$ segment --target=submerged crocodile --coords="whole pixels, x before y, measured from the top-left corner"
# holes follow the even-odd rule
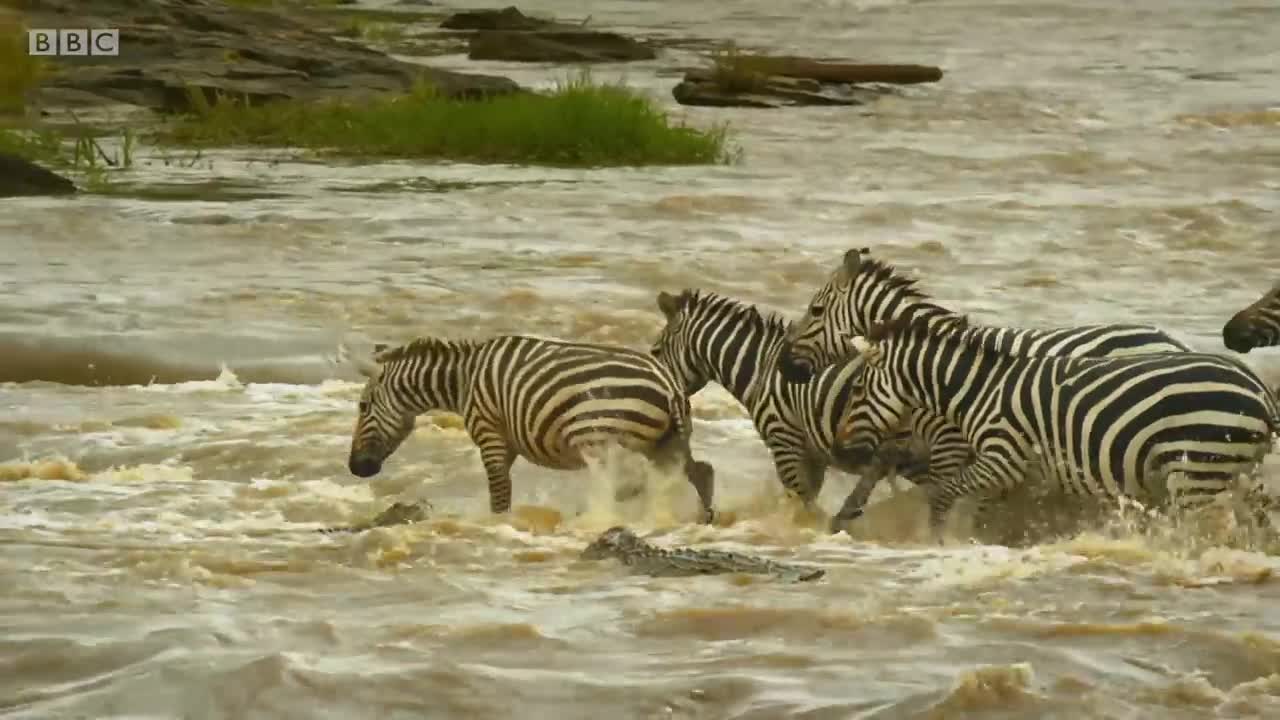
[[[409,503],[395,502],[371,520],[353,525],[323,528],[316,530],[322,533],[359,532],[376,527],[383,527],[401,524],[415,523],[425,519],[431,507],[428,503],[421,502]]]
[[[816,567],[783,563],[742,553],[685,547],[667,548],[648,543],[624,526],[615,526],[605,531],[581,553],[581,560],[617,559],[638,572],[654,576],[683,576],[734,573],[767,574],[792,582],[815,580],[825,575],[825,570]]]

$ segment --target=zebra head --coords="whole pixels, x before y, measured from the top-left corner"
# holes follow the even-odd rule
[[[693,329],[688,310],[693,293],[687,289],[676,295],[661,291],[657,297],[657,304],[667,321],[661,333],[651,346],[650,353],[672,371],[683,385],[687,395],[692,395],[701,390],[710,380],[712,375],[709,369],[701,368],[695,359],[697,355],[693,350]]]
[[[1247,353],[1254,348],[1280,345],[1280,282],[1260,299],[1248,307],[1235,314],[1224,326],[1222,332],[1224,344],[1228,349],[1240,353]]]
[[[778,360],[778,368],[785,380],[795,383],[808,382],[816,372],[826,365],[843,360],[849,353],[847,335],[850,330],[866,331],[851,313],[855,291],[854,283],[863,264],[863,255],[868,254],[870,248],[855,248],[847,251],[840,264],[825,283],[811,297],[805,316],[790,324],[786,341]]]
[[[855,380],[852,386],[847,405],[836,426],[835,443],[842,456],[855,466],[869,463],[882,443],[896,435],[911,405],[910,399],[888,370],[890,343],[897,341],[894,336],[911,325],[911,316],[900,316],[894,320],[873,325],[865,335],[850,335],[851,344],[865,363],[861,377]]]
[[[892,266],[871,257],[869,248],[855,248],[847,251],[827,282],[814,293],[804,316],[792,322],[778,361],[778,369],[786,381],[803,384],[824,367],[847,359],[851,352],[848,339],[850,334],[861,335],[868,331],[871,324],[907,313],[931,312],[942,313],[946,311],[930,302],[925,294],[915,287],[915,280],[901,274]]]
[[[399,350],[388,351],[385,344],[376,344],[372,360],[358,358],[353,364],[367,379],[358,403],[358,413],[353,432],[348,464],[349,471],[355,476],[363,478],[371,477],[379,473],[386,458],[394,452],[413,430],[417,412],[407,407],[399,397],[395,381],[399,368],[388,364],[388,354]]]

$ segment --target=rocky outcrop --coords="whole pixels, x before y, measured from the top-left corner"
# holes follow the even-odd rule
[[[540,30],[559,26],[564,27],[552,21],[525,16],[515,5],[500,9],[486,9],[456,13],[446,18],[441,22],[440,27],[455,30],[498,31],[517,31]]]
[[[75,17],[77,26],[120,28],[119,55],[59,58],[60,69],[45,84],[55,88],[72,89],[165,112],[189,111],[193,94],[215,103],[220,96],[238,97],[252,103],[284,98],[359,97],[382,92],[405,91],[421,76],[450,97],[470,98],[520,91],[514,81],[499,77],[451,72],[399,61],[381,52],[354,43],[342,42],[300,21],[267,9],[255,9],[209,0],[97,0],[89,6],[79,0],[25,0],[28,26],[66,27],[68,17]]]
[[[71,180],[18,156],[0,152],[0,197],[36,196],[51,195],[68,195],[76,192],[76,187]]]
[[[652,48],[626,36],[610,32],[578,30],[535,31],[533,32],[497,31],[478,33],[470,39],[468,57],[474,60],[493,60],[515,62],[570,62],[575,63],[620,62],[653,59],[657,55]]]
[[[498,10],[482,10],[457,13],[442,21],[441,28],[474,31],[469,42],[468,55],[470,59],[518,62],[576,63],[619,62],[653,59],[657,54],[651,46],[617,33],[585,29],[585,27],[525,16],[517,7],[511,6]]]
[[[752,56],[719,57],[711,69],[690,69],[673,91],[673,96],[680,104],[705,106],[772,108],[791,106],[834,105],[860,105],[882,94],[883,90],[865,86],[869,84],[913,84],[939,81],[943,74],[939,68],[929,66],[837,63],[792,56]]]

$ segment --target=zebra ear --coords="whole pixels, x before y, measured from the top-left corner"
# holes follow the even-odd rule
[[[685,295],[675,296],[662,290],[657,297],[657,305],[660,310],[668,320],[672,319],[678,314],[682,307]]]
[[[376,354],[380,353],[388,348],[388,344],[384,343],[375,343],[373,347],[374,353]]]
[[[862,255],[870,253],[869,248],[852,248],[847,251],[843,257],[841,265],[837,273],[837,279],[840,285],[848,285],[857,274],[862,262]]]

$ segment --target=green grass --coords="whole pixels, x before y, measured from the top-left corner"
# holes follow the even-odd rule
[[[329,100],[312,103],[288,101],[252,106],[224,99],[211,106],[196,101],[195,112],[177,120],[156,137],[162,143],[197,148],[248,146],[292,147],[349,156],[425,158],[477,162],[584,167],[707,164],[728,162],[733,158],[727,147],[727,127],[719,126],[704,130],[674,123],[651,100],[620,85],[593,84],[586,74],[545,94],[526,93],[466,101],[447,99],[422,84],[406,95],[382,97],[358,103]]]
[[[403,38],[406,30],[403,26],[390,23],[369,21],[359,17],[349,17],[338,29],[335,34],[339,36],[374,42],[390,43]]]
[[[767,59],[740,52],[734,43],[730,42],[725,49],[713,53],[712,81],[723,91],[731,93],[748,93],[761,90],[768,85],[771,66]]]
[[[26,27],[0,20],[0,52],[0,116],[14,115],[22,116],[25,112],[29,93],[38,87],[46,69],[40,58],[28,55]]]
[[[32,130],[26,129],[0,129],[0,153],[14,154],[53,170],[79,178],[81,185],[92,191],[105,189],[111,182],[111,172],[132,167],[135,136],[128,129],[122,133],[119,151],[108,154],[91,134],[81,133],[73,136],[51,129]]]

